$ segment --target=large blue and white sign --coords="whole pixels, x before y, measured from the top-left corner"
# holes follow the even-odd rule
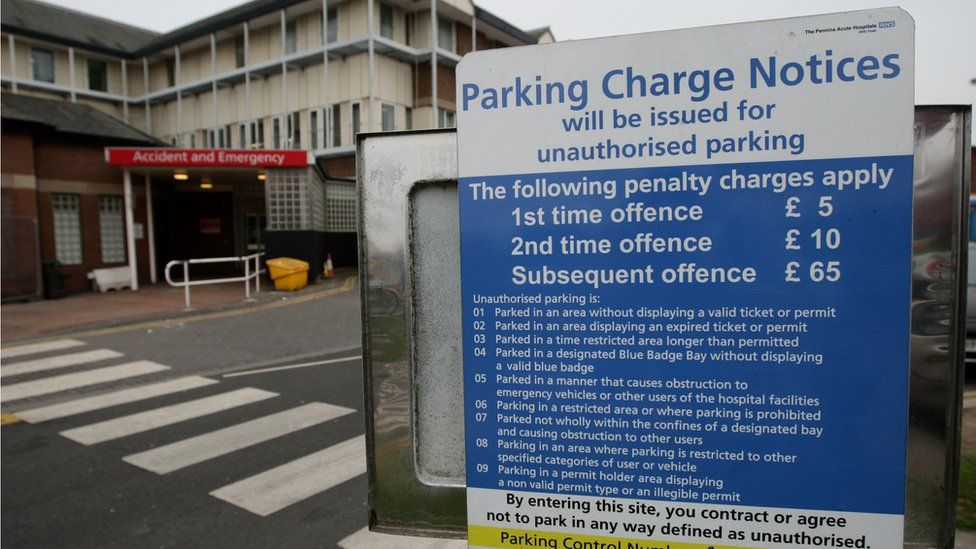
[[[469,542],[474,547],[644,548],[743,547],[902,547],[908,387],[913,151],[914,24],[900,9],[882,9],[478,52],[465,57],[457,69],[457,90]]]

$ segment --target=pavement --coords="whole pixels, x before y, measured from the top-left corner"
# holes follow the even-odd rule
[[[0,320],[0,334],[5,345],[12,342],[73,332],[88,329],[107,327],[142,321],[187,317],[203,312],[255,306],[274,301],[302,298],[308,295],[332,289],[356,274],[352,269],[339,269],[335,278],[312,284],[297,292],[275,292],[270,281],[263,281],[261,290],[246,299],[242,282],[197,286],[191,288],[191,309],[186,309],[183,289],[160,284],[141,287],[138,291],[125,290],[103,293],[91,292],[72,295],[59,299],[3,304]]]

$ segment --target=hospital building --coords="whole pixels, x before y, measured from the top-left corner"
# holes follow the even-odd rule
[[[133,286],[161,281],[164,265],[174,259],[244,256],[262,252],[321,262],[328,252],[339,265],[356,263],[355,137],[358,133],[452,127],[456,116],[455,67],[465,52],[554,41],[549,29],[523,30],[466,0],[255,0],[162,34],[34,0],[2,0],[0,17],[0,81],[2,225],[2,296],[4,300],[42,297],[50,271],[58,270],[65,292],[89,291],[93,269],[128,267]],[[227,264],[193,274],[207,277],[235,267]]]

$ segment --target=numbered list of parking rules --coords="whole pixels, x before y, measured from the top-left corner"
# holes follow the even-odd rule
[[[830,465],[841,459],[883,461],[869,423],[877,402],[866,407],[858,396],[878,382],[884,360],[898,360],[904,351],[896,339],[870,357],[864,341],[887,342],[882,318],[898,318],[904,283],[884,284],[879,270],[892,259],[907,259],[905,227],[879,208],[888,193],[904,193],[911,183],[910,157],[867,158],[599,171],[468,178],[461,181],[462,239],[477,240],[478,253],[463,255],[467,419],[468,485],[508,492],[507,502],[480,519],[531,529],[547,527],[592,528],[581,512],[540,524],[513,494],[526,492],[595,497],[596,511],[619,512],[623,501],[635,499],[664,503],[643,518],[657,520],[657,534],[708,536],[707,530],[680,532],[672,514],[680,503],[829,509],[841,482],[856,492],[867,479]],[[467,228],[491,233],[489,238],[464,233]],[[604,534],[634,536],[607,526]],[[869,426],[849,420],[867,417]]]

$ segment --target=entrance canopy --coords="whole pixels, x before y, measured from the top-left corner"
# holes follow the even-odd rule
[[[253,180],[255,174],[269,168],[302,168],[314,165],[314,157],[309,151],[299,150],[208,149],[105,147],[105,156],[107,163],[133,172],[152,176],[195,181],[218,174],[225,178],[245,178]]]
[[[152,181],[172,181],[180,193],[197,192],[196,198],[187,203],[201,210],[216,203],[228,211],[212,208],[193,226],[221,227],[220,242],[232,248],[244,246],[250,249],[251,241],[250,233],[261,231],[265,222],[264,209],[297,218],[303,223],[309,224],[320,208],[314,208],[324,202],[321,175],[315,166],[314,156],[306,150],[188,149],[161,147],[105,147],[105,159],[108,164],[122,169],[124,174],[127,253],[132,288],[137,290],[136,263],[134,254],[136,234],[133,218],[132,172],[145,176],[146,187],[147,233],[151,281],[156,282],[155,252],[156,248],[153,217]],[[223,192],[230,200],[207,200],[204,194]],[[206,235],[193,234],[179,240],[190,242],[202,242]],[[294,201],[300,199],[296,205],[286,204],[287,208],[270,206],[286,199]],[[318,194],[308,198],[310,185]],[[222,216],[227,217],[223,222],[214,222]],[[261,212],[250,212],[260,206]]]

